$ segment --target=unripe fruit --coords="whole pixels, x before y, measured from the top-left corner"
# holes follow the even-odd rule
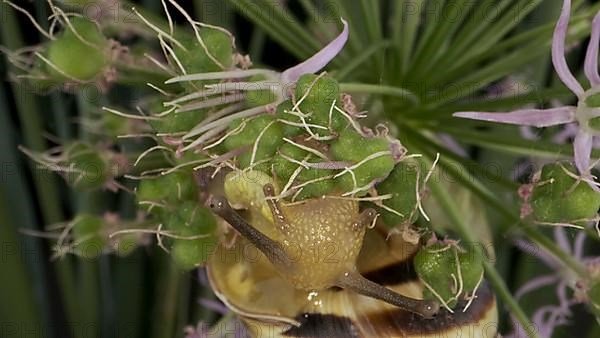
[[[596,216],[600,205],[600,194],[594,191],[589,185],[584,182],[579,182],[575,188],[576,179],[568,175],[561,167],[560,163],[546,164],[542,169],[540,180],[541,183],[534,187],[530,201],[534,216],[537,221],[556,223],[569,223],[592,218]],[[573,173],[577,172],[574,166],[569,163],[562,163],[562,166],[567,170]],[[552,184],[549,180],[553,180]]]
[[[339,85],[336,80],[328,76],[323,76],[314,82],[318,75],[310,74],[304,74],[297,80],[295,96],[297,101],[301,100],[305,95],[308,92],[304,100],[300,103],[299,107],[303,114],[307,114],[311,115],[306,120],[307,123],[320,125],[325,127],[329,127],[330,113],[332,105],[335,99],[339,102],[340,92]],[[331,115],[331,129],[338,131],[347,126],[348,120],[340,113],[334,109]]]
[[[108,161],[98,149],[88,144],[78,142],[72,144],[64,151],[67,159],[65,164],[69,169],[66,175],[67,182],[75,188],[81,190],[87,190],[98,189],[104,186],[107,181],[111,178],[111,175]]]
[[[277,107],[275,116],[277,119],[289,121],[295,123],[301,123],[300,118],[286,112],[292,112],[293,104],[291,100],[286,100],[278,105]],[[292,138],[306,132],[305,128],[302,127],[284,123],[282,121],[283,132],[286,137]]]
[[[377,153],[389,151],[389,144],[387,140],[378,137],[368,138],[363,137],[351,128],[347,128],[342,132],[337,140],[332,143],[331,147],[331,151],[336,161],[349,161],[356,164]],[[355,177],[353,178],[349,172],[339,177],[339,184],[343,191],[350,191],[355,188],[365,186],[374,180],[380,178],[385,178],[391,172],[394,167],[395,162],[390,154],[383,154],[365,162],[353,170]],[[356,178],[356,187],[354,186],[354,178]],[[361,193],[366,195],[366,190]]]
[[[70,19],[71,24],[77,33],[76,35],[70,27],[66,27],[64,31],[55,40],[50,42],[48,49],[48,59],[54,66],[47,65],[47,70],[51,77],[56,80],[61,82],[73,80],[71,78],[83,81],[90,81],[100,74],[107,65],[109,61],[107,53],[107,41],[94,22],[88,20],[83,18],[76,17]],[[80,40],[80,36],[84,41]]]
[[[483,258],[480,252],[472,248],[466,251],[460,251],[456,246],[437,243],[420,250],[415,257],[413,262],[415,270],[421,280],[429,285],[436,293],[432,292],[428,287],[424,293],[424,299],[434,299],[439,300],[435,293],[451,308],[455,307],[458,301],[468,293],[472,293],[480,282],[483,275],[483,266],[482,262]],[[462,290],[459,288],[462,282]],[[457,267],[457,257],[459,265]]]
[[[214,233],[217,225],[216,220],[209,210],[193,202],[183,202],[171,216],[166,229],[179,236],[190,237],[199,236],[199,238],[181,239],[174,239],[171,255],[174,261],[183,269],[190,269],[204,263],[215,247],[217,239]]]
[[[419,214],[417,211],[417,179],[419,176],[419,187],[423,180],[423,175],[417,175],[420,168],[418,162],[414,161],[404,161],[397,164],[387,178],[381,183],[377,185],[377,190],[380,195],[392,194],[392,198],[382,201],[385,205],[398,212],[404,216],[393,213],[382,208],[379,211],[385,224],[392,227],[402,224],[413,224],[418,218]]]
[[[252,88],[253,84],[248,84],[248,88],[245,88],[245,98],[247,103],[249,107],[263,106],[274,102],[277,98],[274,92],[270,90],[266,89],[260,90],[247,90]],[[253,76],[248,79],[248,82],[255,82],[267,80],[267,78],[263,76]]]
[[[87,214],[80,214],[74,219],[72,231],[74,239],[74,250],[79,256],[90,259],[98,257],[103,251],[107,243],[107,238],[103,231],[105,223],[103,219],[99,217]]]
[[[273,170],[281,185],[285,185],[293,174],[298,169],[299,164],[290,161],[282,156],[301,162],[306,159],[307,162],[317,162],[322,161],[306,151],[292,144],[284,144],[279,150],[273,161]],[[336,181],[333,178],[320,180],[305,185],[296,198],[297,200],[301,200],[314,197],[320,197],[333,191],[336,187]],[[294,185],[298,185],[304,182],[312,181],[317,179],[335,175],[338,171],[334,170],[309,168],[303,168],[297,176]]]
[[[197,196],[197,190],[193,175],[190,171],[177,171],[166,175],[155,178],[150,178],[143,180],[139,185],[136,192],[136,198],[138,202],[146,202],[148,201],[171,205],[177,205],[182,201],[190,200],[194,201]]]
[[[225,141],[225,147],[229,150],[234,150],[246,146],[250,148],[248,151],[249,155],[245,154],[239,157],[245,160],[239,164],[241,168],[246,168],[250,163],[255,143],[258,142],[254,156],[254,163],[268,158],[274,155],[278,147],[283,144],[283,129],[281,124],[275,120],[275,117],[268,115],[260,115],[260,116],[243,120],[237,120],[232,123],[230,127],[230,131],[240,127],[241,124],[245,124],[242,130],[235,134],[229,136]]]

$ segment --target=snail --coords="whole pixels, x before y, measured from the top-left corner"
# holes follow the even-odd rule
[[[374,223],[376,212],[370,208],[360,211],[358,201],[334,196],[326,196],[288,204],[276,200],[276,189],[271,183],[263,184],[264,199],[271,214],[265,214],[260,202],[242,211],[235,210],[224,196],[213,197],[210,203],[212,210],[234,228],[242,236],[231,245],[221,244],[213,254],[207,265],[209,280],[218,297],[244,320],[249,331],[257,338],[269,330],[270,336],[293,337],[354,337],[437,336],[451,332],[480,336],[496,332],[497,315],[494,295],[484,282],[477,297],[467,309],[450,313],[435,301],[422,299],[424,287],[414,271],[412,260],[418,250],[418,246],[405,242],[381,229],[366,231],[370,224]]]

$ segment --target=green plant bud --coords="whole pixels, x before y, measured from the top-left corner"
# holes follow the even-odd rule
[[[191,237],[196,236],[203,236],[199,238],[187,239],[174,239],[171,254],[173,259],[177,265],[186,270],[191,269],[205,262],[216,246],[217,237],[214,234],[217,224],[216,219],[209,210],[193,202],[185,202],[177,208],[176,212],[172,214],[169,222],[166,227],[175,234],[179,236]]]
[[[49,43],[48,50],[48,59],[54,66],[47,65],[47,70],[51,77],[58,81],[68,81],[72,78],[83,81],[87,81],[92,80],[102,72],[109,62],[107,51],[107,40],[102,34],[94,22],[81,18],[71,18],[71,24],[77,33],[76,35],[69,26],[54,40]]]
[[[167,229],[178,235],[185,236],[194,236],[213,233],[217,225],[215,217],[213,215],[208,209],[201,206],[196,202],[192,201],[186,201],[181,203],[171,215],[170,220],[167,225]]]
[[[130,134],[132,121],[125,117],[110,113],[106,113],[102,115],[102,121],[106,134],[113,139],[117,139],[119,136],[124,135]]]
[[[275,93],[270,90],[247,90],[245,96],[246,102],[250,107],[263,106],[272,103],[277,99]],[[266,76],[253,76],[248,79],[248,82],[254,82],[267,80]],[[252,88],[252,84],[249,84],[247,87]]]
[[[299,164],[290,161],[282,156],[283,155],[300,162],[306,159],[307,162],[315,162],[320,161],[311,154],[307,159],[308,152],[292,144],[286,143],[279,150],[273,161],[273,171],[277,178],[281,186],[285,185],[293,174],[298,168]],[[335,180],[331,179],[324,179],[304,186],[302,190],[298,195],[296,199],[301,200],[314,197],[319,197],[327,194],[335,190],[336,186]],[[333,175],[337,172],[332,170],[308,168],[310,169],[303,168],[295,179],[295,186],[308,181],[312,181],[324,177]]]
[[[136,192],[136,198],[138,202],[156,202],[162,204],[177,205],[179,202],[189,200],[194,201],[197,196],[197,190],[192,171],[177,171],[157,178],[151,178],[143,180],[139,185]],[[149,208],[150,206],[145,206]]]
[[[597,131],[600,131],[600,117],[594,117],[588,121],[588,126],[593,129]]]
[[[137,248],[138,244],[138,238],[136,234],[124,234],[118,236],[114,245],[114,250],[118,256],[124,257],[130,254]]]
[[[331,193],[336,187],[336,182],[332,179],[324,179],[309,184],[303,187],[302,190],[298,195],[296,199],[301,200],[309,198],[318,197]],[[311,168],[312,169],[303,169],[298,176],[297,180],[299,184],[303,182],[306,182],[321,178],[332,175],[334,175],[336,171],[332,170],[315,169]]]
[[[418,276],[425,282],[453,309],[459,299],[467,293],[472,293],[478,286],[481,281],[483,273],[483,255],[477,247],[471,247],[466,250],[462,251],[455,247],[445,245],[440,243],[436,243],[419,251],[415,257],[413,263]],[[428,287],[424,294],[425,299],[435,299],[439,300]],[[462,292],[457,296],[462,282]],[[457,266],[457,256],[460,267],[459,270]]]
[[[68,183],[76,189],[81,190],[90,190],[102,188],[107,181],[111,179],[110,166],[108,161],[99,150],[91,145],[84,143],[78,142],[70,145],[65,151],[66,161],[63,165],[69,167],[69,172],[66,173],[66,179]]]
[[[337,161],[349,161],[356,164],[364,160],[368,157],[374,154],[385,151],[389,151],[388,141],[382,138],[375,137],[371,138],[364,138],[353,129],[347,128],[340,134],[339,138],[332,143],[331,148],[331,153]],[[385,178],[393,169],[395,163],[390,153],[366,161],[357,168],[353,169],[354,179],[349,172],[339,177],[339,186],[344,191],[350,191],[357,187],[361,187],[365,186],[377,178]],[[354,178],[356,178],[356,187],[355,186]]]
[[[334,100],[339,100],[340,92],[339,85],[336,80],[328,76],[323,76],[314,82],[318,75],[310,74],[304,74],[297,80],[295,96],[298,101],[308,92],[306,98],[300,103],[299,107],[302,113],[311,115],[306,120],[307,123],[320,125],[329,128],[330,112]],[[331,129],[338,131],[348,125],[348,120],[340,113],[334,109],[331,115]]]
[[[422,249],[418,252],[413,261],[415,270],[420,279],[426,283],[452,308],[456,305],[457,300],[453,299],[457,291],[453,290],[454,285],[454,281],[451,275],[456,275],[455,248],[446,248],[446,246],[438,243]],[[424,291],[424,298],[429,299],[440,300],[427,287]]]
[[[276,111],[275,117],[280,120],[284,120],[289,121],[295,123],[302,123],[299,117],[293,115],[285,112],[292,112],[293,104],[291,100],[286,100],[278,105]],[[306,131],[303,127],[286,124],[282,122],[283,130],[285,137],[292,138],[306,132]]]
[[[387,178],[381,183],[377,185],[377,190],[380,195],[392,194],[392,198],[383,201],[385,205],[399,212],[402,216],[396,214],[382,208],[378,208],[382,218],[386,225],[393,227],[404,223],[413,224],[418,218],[420,214],[416,212],[417,206],[417,198],[416,194],[417,184],[417,178],[419,177],[421,185],[424,175],[418,175],[418,170],[420,170],[419,163],[415,161],[404,161],[397,164]]]
[[[473,292],[480,282],[484,270],[483,263],[484,255],[483,257],[482,247],[476,246],[465,248],[465,251],[458,254],[463,284],[463,292]]]
[[[177,113],[176,111],[163,116],[158,120],[154,119],[148,121],[151,127],[158,133],[170,134],[172,133],[187,132],[205,118],[205,110],[195,110],[191,111]],[[155,113],[160,113],[166,110],[166,108],[162,106],[162,102],[156,101],[150,105],[150,110]]]
[[[75,245],[74,250],[79,256],[90,259],[98,257],[103,251],[107,243],[107,236],[103,233],[104,225],[105,225],[104,220],[100,217],[87,214],[80,214],[74,219],[72,231]]]
[[[181,269],[190,270],[205,263],[216,247],[217,240],[215,236],[208,236],[208,237],[190,240],[175,240],[171,250],[171,255],[173,260]]]
[[[542,222],[561,223],[571,223],[576,221],[595,217],[600,206],[600,195],[591,188],[588,184],[581,182],[573,189],[576,179],[568,175],[561,167],[560,163],[546,164],[542,169],[540,180],[541,184],[534,187],[530,201],[535,219]],[[573,173],[577,172],[573,165],[565,162],[562,166],[569,171]],[[548,182],[553,179],[553,183]]]
[[[231,38],[224,32],[216,29],[208,28],[204,28],[200,30],[200,36],[206,47],[205,49],[195,37],[190,39],[180,38],[179,39],[187,50],[186,52],[180,48],[176,48],[176,53],[181,63],[188,73],[200,73],[222,71],[221,67],[206,53],[206,50],[223,66],[227,68],[231,67],[233,50]]]
[[[585,99],[585,102],[588,107],[592,107],[595,108],[600,107],[600,93],[596,93],[589,96]]]
[[[261,115],[257,117],[241,120],[237,120],[232,123],[229,130],[237,129],[241,124],[245,124],[242,130],[237,133],[226,138],[224,142],[227,149],[232,150],[238,149],[245,146],[249,146],[251,148],[248,152],[252,152],[252,148],[259,138],[257,149],[257,156],[260,152],[261,159],[274,155],[278,147],[283,144],[283,129],[281,124],[277,122],[274,116],[270,115]]]
[[[263,161],[269,159],[273,156],[270,152],[266,152],[264,148],[258,147],[253,163],[251,164],[252,156],[252,152],[246,152],[238,156],[237,157],[237,166],[242,169],[248,168],[252,165],[252,169],[261,171],[266,172],[271,172],[271,161]]]

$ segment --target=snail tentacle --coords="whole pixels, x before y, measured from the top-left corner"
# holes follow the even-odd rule
[[[351,225],[353,230],[361,230],[371,225],[376,217],[377,216],[377,212],[372,208],[368,208],[361,212],[355,221],[353,221]]]
[[[230,206],[226,198],[221,196],[211,198],[210,207],[214,213],[218,215],[226,221],[244,237],[260,250],[274,265],[283,268],[290,269],[293,265],[293,261],[278,242],[273,240],[252,226],[235,210]]]
[[[275,190],[272,184],[265,184],[263,187],[263,191],[266,198],[266,201],[270,209],[273,216],[276,220],[276,224],[279,224],[278,228],[283,234],[287,234],[289,227],[290,222],[286,218],[281,207],[280,208],[279,202],[275,199],[276,193],[275,195]]]
[[[336,286],[351,290],[362,295],[377,299],[396,306],[400,308],[420,315],[426,318],[433,318],[440,311],[440,306],[438,302],[431,300],[420,300],[404,296],[393,291],[383,286],[373,282],[365,278],[357,272],[347,272],[338,280]]]

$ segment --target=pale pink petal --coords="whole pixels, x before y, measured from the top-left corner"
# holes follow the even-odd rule
[[[552,61],[555,69],[559,77],[562,81],[572,92],[578,96],[581,96],[584,92],[583,88],[578,82],[570,71],[567,64],[565,56],[565,40],[570,16],[571,0],[564,0],[562,11],[554,31],[552,43]]]
[[[592,86],[596,86],[600,84],[600,76],[598,72],[598,52],[600,40],[600,12],[598,12],[594,18],[592,24],[592,29],[591,36],[587,51],[586,53],[584,70],[586,75]]]
[[[589,173],[590,159],[592,147],[592,142],[593,136],[581,130],[580,130],[575,137],[573,145],[574,145],[574,156],[575,164],[578,170],[580,175],[584,176]]]
[[[566,107],[548,109],[529,109],[519,110],[512,112],[501,113],[477,112],[458,112],[453,114],[453,116],[458,117],[484,121],[521,125],[539,127],[545,127],[568,123],[574,121],[575,108],[568,106]]]
[[[560,248],[564,251],[568,253],[572,253],[570,241],[568,240],[565,229],[561,227],[558,227],[554,229],[554,236],[555,240]]]
[[[347,22],[343,19],[341,19],[344,27],[341,33],[327,45],[318,52],[303,62],[295,66],[284,71],[281,77],[284,84],[296,82],[301,75],[310,73],[313,74],[325,67],[334,57],[338,55],[346,43],[349,35],[348,26]]]
[[[546,275],[544,276],[537,277],[529,281],[523,285],[516,291],[515,296],[516,299],[520,299],[524,295],[530,292],[552,284],[559,280],[559,275]]]
[[[580,259],[584,258],[583,257],[584,245],[586,237],[586,236],[585,232],[581,231],[582,232],[578,232],[575,240],[574,247],[574,251],[573,253],[575,258]]]

